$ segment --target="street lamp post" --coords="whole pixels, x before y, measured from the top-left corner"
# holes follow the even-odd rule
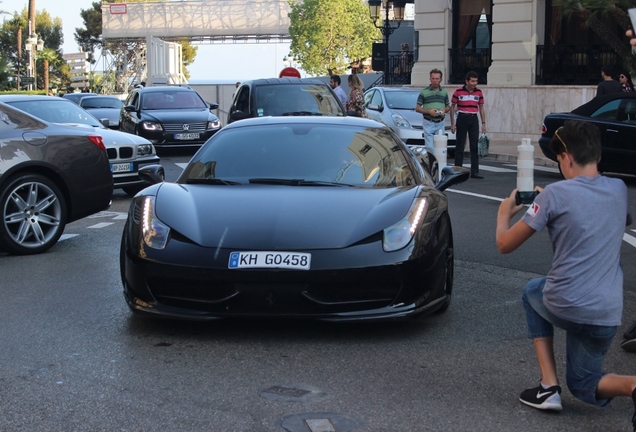
[[[389,74],[390,70],[389,57],[389,40],[390,36],[396,29],[400,27],[401,23],[404,18],[405,5],[406,1],[378,0],[368,0],[370,15],[376,28],[380,29],[381,32],[384,37],[384,59],[383,84],[389,84]],[[392,27],[389,18],[389,11],[392,7],[393,11],[393,20],[397,22],[397,26]],[[377,20],[381,17],[381,10],[384,8],[385,16],[381,25],[376,24]]]
[[[29,84],[29,90],[32,90],[34,87],[37,91],[36,71],[36,62],[37,52],[43,50],[44,46],[44,41],[36,34],[38,33],[32,32],[26,41],[25,48],[29,53],[28,76],[33,78],[33,84]]]

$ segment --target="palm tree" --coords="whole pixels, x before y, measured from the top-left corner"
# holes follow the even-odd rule
[[[609,27],[601,18],[605,16],[611,16],[616,23],[622,28],[623,33],[632,27],[626,9],[632,7],[636,7],[636,0],[555,0],[555,6],[560,6],[563,15],[577,15],[582,17],[584,24],[600,37],[609,46],[624,59],[626,67],[632,71],[636,71],[636,56],[631,55],[631,46],[626,42],[626,38],[617,36],[615,29]]]
[[[50,63],[55,61],[59,58],[55,50],[48,48],[46,48],[38,53],[38,58],[42,60],[43,64],[43,78],[44,76],[43,82],[44,90],[48,93],[50,85],[49,84],[49,77]]]

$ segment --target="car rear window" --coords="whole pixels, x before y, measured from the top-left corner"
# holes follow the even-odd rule
[[[310,115],[337,116],[344,116],[342,110],[336,99],[327,86],[312,84],[289,84],[285,85],[260,85],[255,87],[254,91],[255,109],[254,109],[256,116]]]

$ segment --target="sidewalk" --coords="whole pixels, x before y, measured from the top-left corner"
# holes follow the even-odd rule
[[[489,156],[485,159],[489,159],[501,162],[516,163],[518,152],[517,148],[521,143],[521,141],[517,142],[501,141],[495,141],[491,140],[489,147]],[[558,167],[557,163],[545,157],[537,142],[533,142],[534,149],[534,162],[535,166],[539,166]],[[465,152],[465,157],[470,157],[469,152]]]

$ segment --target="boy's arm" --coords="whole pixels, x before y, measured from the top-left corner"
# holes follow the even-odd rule
[[[496,239],[497,246],[500,253],[505,254],[509,253],[515,250],[536,232],[536,231],[521,219],[510,228],[510,219],[525,206],[522,205],[516,206],[515,201],[516,188],[508,198],[504,199],[500,205],[497,218]]]

